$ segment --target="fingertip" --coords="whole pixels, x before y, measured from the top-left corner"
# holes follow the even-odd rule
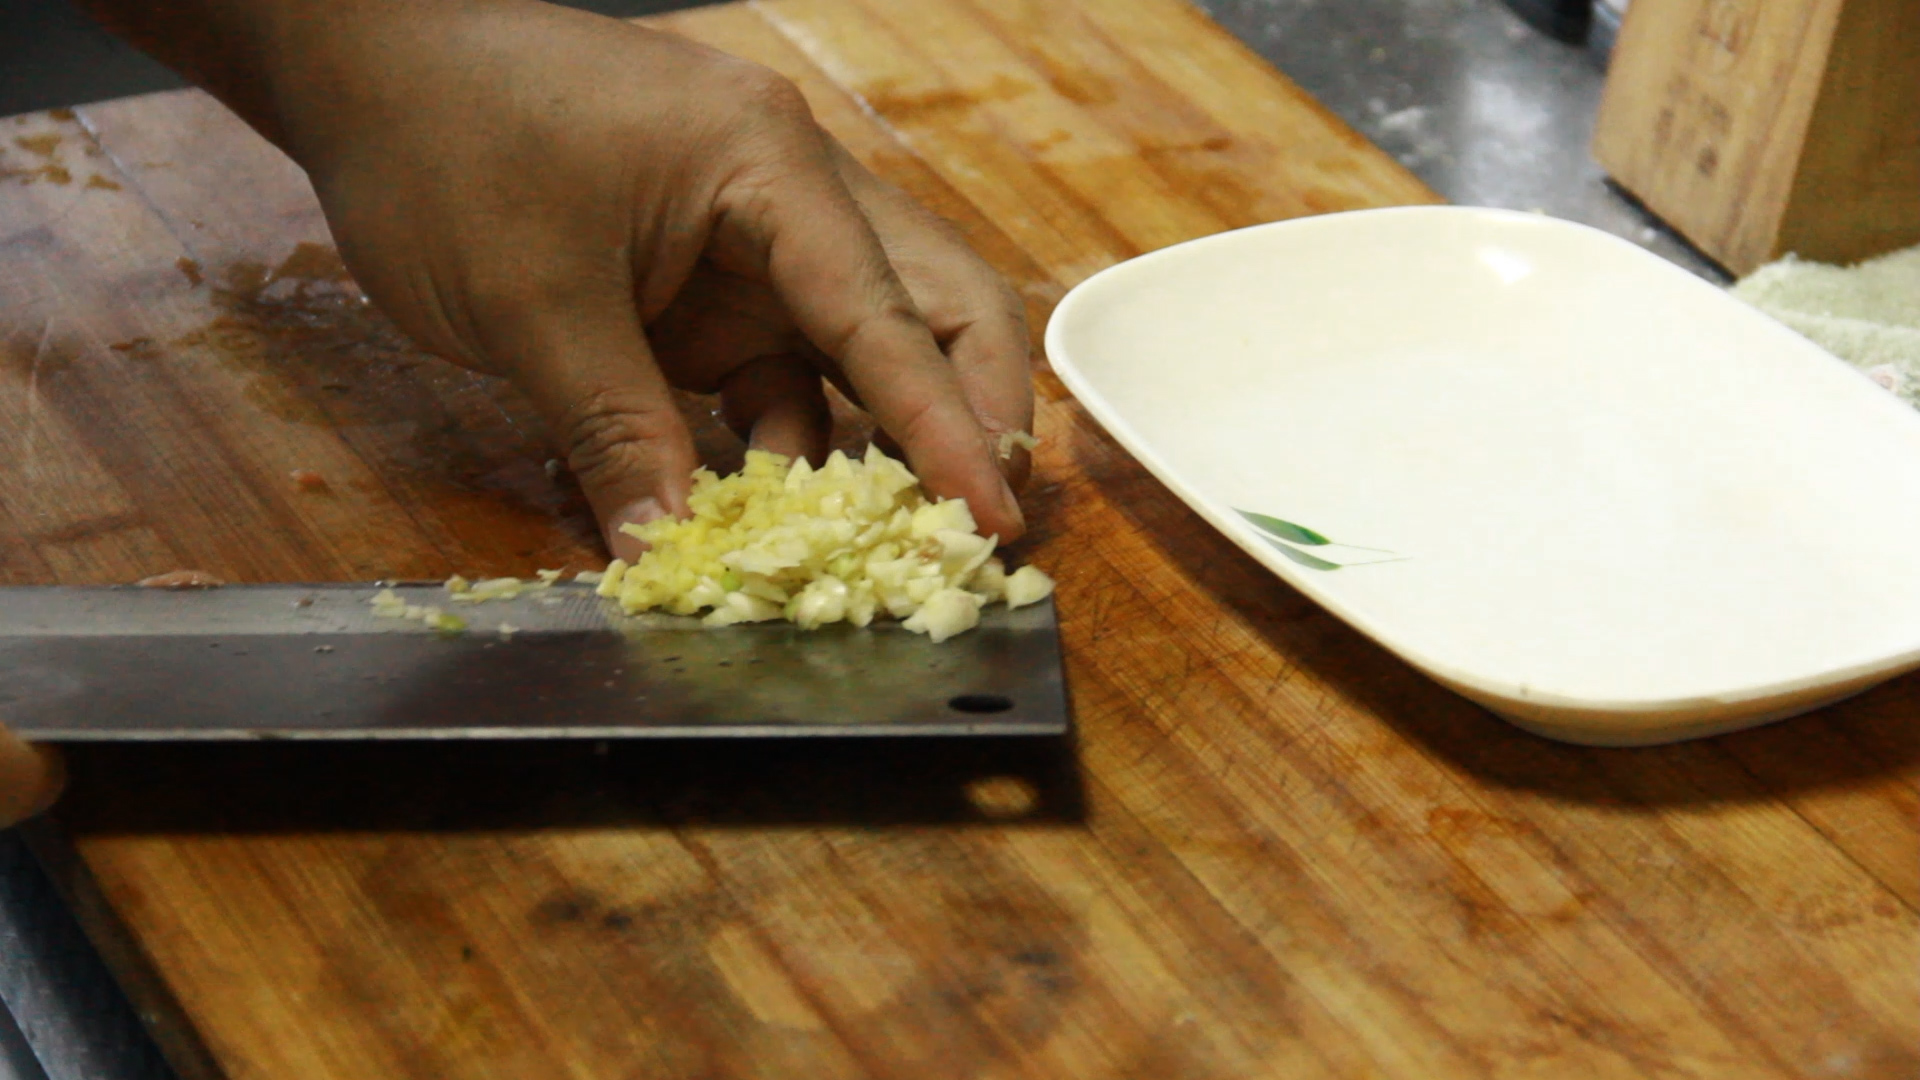
[[[1004,543],[1010,543],[1022,537],[1026,530],[1026,521],[1013,488],[1005,476],[998,476],[998,519],[981,529],[982,535],[998,535]]]
[[[936,498],[964,498],[975,521],[976,532],[982,536],[998,536],[1002,543],[1011,543],[1025,534],[1026,526],[1024,514],[1008,482],[984,455],[978,461],[956,471],[954,462],[929,463],[924,470],[914,464],[915,458],[909,454],[908,461],[920,478],[927,493]]]
[[[1016,494],[1024,490],[1031,479],[1032,461],[1030,452],[1023,447],[1016,445],[1000,458],[998,465],[1003,478],[1009,488]]]
[[[749,449],[765,450],[793,459],[804,458],[816,466],[824,463],[830,444],[833,421],[820,373],[800,356],[774,356],[749,362],[735,371],[721,387],[723,411],[729,426],[747,439]]]
[[[666,393],[646,386],[593,393],[583,405],[567,411],[556,425],[559,442],[568,448],[567,460],[598,520],[604,544],[615,557],[630,558],[646,548],[622,530],[624,526],[641,525],[664,516],[687,517],[693,475],[700,462],[681,414]]]
[[[608,549],[613,556],[630,562],[637,561],[649,548],[645,542],[625,531],[626,526],[641,526],[667,515],[667,511],[659,499],[649,496],[635,501],[608,515],[603,524],[603,535]]]
[[[789,417],[766,417],[753,428],[747,443],[748,450],[761,450],[777,454],[792,460],[806,459],[814,468],[823,465],[830,450],[830,432],[807,422],[791,422]]]
[[[0,726],[0,828],[43,813],[55,802],[64,784],[65,771],[59,753],[50,747],[25,743]]]
[[[30,802],[25,816],[29,818],[37,816],[47,811],[56,803],[66,786],[67,772],[63,757],[53,746],[35,745],[29,748],[40,761],[42,773],[42,784],[35,797]]]

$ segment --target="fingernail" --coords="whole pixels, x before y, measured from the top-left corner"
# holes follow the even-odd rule
[[[1022,533],[1025,528],[1025,519],[1017,498],[1011,487],[1003,476],[1000,483],[1002,505],[1005,511]]]
[[[649,547],[644,542],[622,531],[622,525],[640,526],[665,516],[665,510],[657,498],[648,497],[630,504],[610,517],[605,524],[605,539],[610,552],[616,557],[631,561],[637,560]]]

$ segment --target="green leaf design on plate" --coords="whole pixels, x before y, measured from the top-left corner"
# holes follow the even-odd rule
[[[1236,513],[1262,531],[1264,539],[1292,561],[1315,570],[1336,570],[1347,566],[1370,565],[1380,562],[1401,561],[1404,557],[1390,551],[1336,542],[1306,527],[1267,515],[1236,509]],[[1384,559],[1366,559],[1356,562],[1335,562],[1304,551],[1295,545],[1310,547],[1333,547],[1350,551],[1364,551],[1389,557]]]
[[[1341,565],[1317,557],[1272,537],[1266,537],[1268,543],[1290,559],[1301,565],[1313,569],[1326,571],[1339,570]]]
[[[1280,519],[1262,514],[1239,510],[1242,516],[1257,527],[1273,536],[1291,543],[1312,546],[1323,546],[1332,543],[1329,539],[1305,527]]]

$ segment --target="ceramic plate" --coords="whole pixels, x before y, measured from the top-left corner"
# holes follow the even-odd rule
[[[1050,362],[1094,416],[1178,496],[1282,579],[1439,681],[1531,730],[1568,741],[1621,745],[1669,741],[1757,724],[1830,703],[1920,664],[1920,414],[1791,331],[1665,261],[1606,233],[1532,214],[1425,206],[1340,214],[1250,228],[1164,249],[1102,272],[1071,291],[1046,332]]]

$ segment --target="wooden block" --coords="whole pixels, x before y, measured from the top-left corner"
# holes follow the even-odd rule
[[[1901,0],[1635,0],[1621,33],[1598,122],[1593,151],[1615,180],[1727,269],[1740,275],[1785,254],[1845,264],[1920,242],[1920,61],[1920,4]]]

